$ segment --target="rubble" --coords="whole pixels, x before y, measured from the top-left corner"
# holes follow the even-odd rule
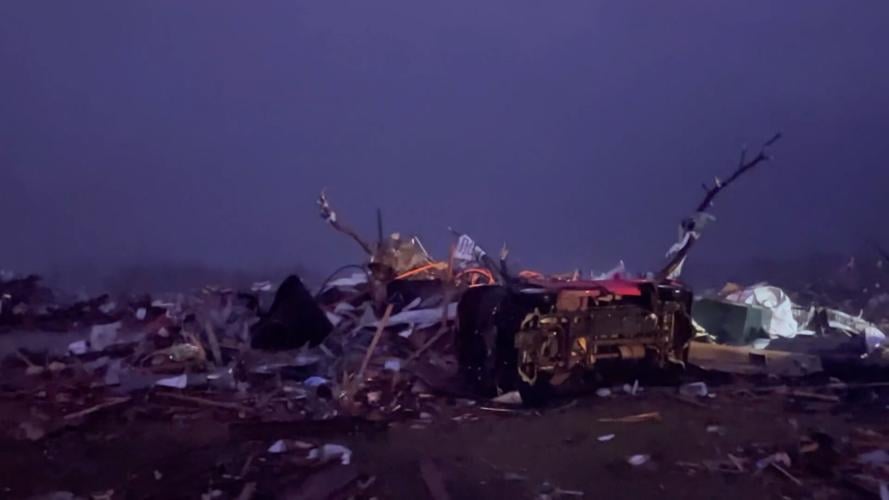
[[[864,368],[883,369],[889,361],[882,316],[875,319],[804,299],[805,295],[773,285],[729,286],[719,293],[697,294],[678,279],[703,226],[715,220],[709,212],[715,196],[740,176],[768,158],[764,150],[778,139],[776,135],[752,161],[743,159],[733,175],[709,188],[704,200],[683,224],[660,272],[632,275],[623,261],[606,273],[545,274],[509,268],[505,247],[497,262],[467,234],[452,231],[455,241],[445,260],[437,260],[415,236],[383,235],[380,214],[376,242],[369,242],[347,226],[322,192],[318,202],[323,220],[356,242],[368,258],[364,264],[342,267],[321,283],[306,283],[297,275],[254,284],[244,291],[213,287],[160,297],[99,297],[63,302],[35,276],[0,280],[0,331],[2,335],[65,334],[61,349],[16,349],[6,362],[17,375],[13,394],[33,408],[33,414],[13,427],[15,439],[36,443],[48,441],[65,429],[105,418],[161,413],[172,422],[209,417],[227,424],[229,436],[261,443],[244,462],[236,497],[258,496],[264,485],[248,473],[256,465],[298,469],[300,476],[280,488],[307,497],[368,491],[376,481],[359,473],[362,451],[344,437],[467,425],[486,418],[534,419],[576,410],[577,399],[560,406],[550,402],[564,393],[575,397],[607,411],[591,421],[600,426],[632,424],[634,428],[664,426],[674,415],[649,403],[682,402],[686,411],[704,413],[736,398],[751,402],[775,399],[815,412],[846,407],[859,392],[880,388],[851,378],[816,386],[811,377],[845,374]],[[827,447],[806,442],[806,450],[752,446],[681,466],[697,473],[774,474],[800,489],[811,480],[799,458]],[[843,451],[844,466],[856,472],[860,488],[877,493],[884,487],[887,437],[875,433],[880,445]],[[450,498],[442,468],[432,461],[418,465],[429,495]],[[634,467],[662,465],[659,454],[618,455]],[[864,301],[872,314],[889,307],[889,292],[880,292]],[[726,426],[717,420],[701,427],[713,440],[727,437]],[[540,497],[581,496],[580,490],[561,490],[546,483]],[[202,493],[209,498],[235,496],[210,485]],[[606,443],[616,438],[600,429],[595,441]],[[510,482],[530,482],[531,475],[515,474]],[[158,483],[171,474],[155,472]],[[649,407],[618,407],[629,402]]]

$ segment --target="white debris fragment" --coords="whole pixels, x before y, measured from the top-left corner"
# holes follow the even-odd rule
[[[156,381],[155,385],[163,387],[182,389],[186,388],[188,380],[187,374],[182,374],[175,377],[164,378]]]
[[[771,341],[771,339],[765,338],[761,338],[759,339],[755,339],[752,344],[752,347],[757,350],[763,350],[767,348]]]
[[[784,452],[778,452],[757,461],[755,465],[758,470],[762,470],[769,466],[773,464],[779,465],[785,467],[791,467],[791,460],[788,454]]]
[[[325,314],[330,323],[335,327],[342,321],[342,317],[336,314],[326,311],[325,310]]]
[[[516,405],[522,405],[522,399],[520,393],[517,391],[510,391],[492,399],[492,403],[493,402],[501,404]]]
[[[601,274],[597,274],[593,271],[590,271],[590,275],[591,279],[597,281],[608,280],[612,280],[618,278],[622,275],[626,273],[626,267],[624,261],[620,260],[618,264],[613,268],[606,272]]]
[[[889,463],[889,452],[882,449],[877,450],[861,454],[858,458],[857,462],[864,464],[876,466],[881,466]]]
[[[349,465],[351,461],[352,451],[344,446],[337,444],[325,444],[320,447],[310,450],[307,456],[308,459],[313,460],[317,460],[323,463],[338,459],[342,465]]]
[[[117,343],[118,339],[119,330],[121,326],[120,322],[101,325],[95,325],[91,328],[89,345],[96,351],[102,351],[108,347]]]
[[[172,302],[158,299],[152,301],[151,306],[154,308],[166,309],[167,310],[175,308],[176,304]]]
[[[624,392],[634,397],[640,390],[638,379],[637,378],[632,385],[628,384],[624,384],[623,389]]]
[[[304,386],[313,388],[321,386],[329,383],[329,380],[323,377],[317,376],[311,376],[304,380],[303,383]]]
[[[90,495],[91,500],[112,500],[114,496],[115,490],[111,489],[101,492],[95,492]]]
[[[608,388],[600,388],[596,390],[596,395],[603,398],[609,397],[612,395],[612,391]]]
[[[870,353],[887,344],[885,334],[875,326],[867,326],[864,330],[864,335],[867,352]]]
[[[43,366],[35,365],[31,365],[26,368],[25,374],[29,376],[37,376],[42,374],[46,371]]]
[[[140,321],[144,321],[147,315],[147,309],[145,308],[138,308],[135,314],[136,319]]]
[[[301,367],[311,366],[317,364],[321,360],[320,356],[304,352],[300,352],[294,357],[293,361],[292,366]]]
[[[606,442],[610,441],[615,438],[615,434],[607,434],[599,436],[598,436],[597,440],[600,442]]]
[[[108,367],[105,371],[105,375],[103,382],[108,386],[120,385],[120,374],[124,371],[123,366],[123,360],[119,359],[115,359],[115,360],[108,363]]]
[[[384,363],[384,370],[388,371],[397,372],[401,371],[401,360],[397,358],[389,358]]]
[[[201,494],[201,500],[212,500],[217,498],[221,498],[223,496],[223,492],[222,491],[217,489],[218,490],[213,490],[209,492]]]
[[[403,325],[411,325],[416,328],[421,329],[430,327],[440,323],[443,317],[443,311],[441,307],[403,311],[391,316],[386,326]],[[457,309],[457,303],[451,303],[447,305],[446,314],[446,319],[449,321],[456,319]],[[363,325],[377,327],[380,325],[380,321],[375,319],[372,323]]]
[[[267,451],[268,453],[277,454],[284,453],[288,450],[286,442],[283,440],[278,440],[270,446]]]
[[[341,278],[328,282],[325,290],[333,288],[338,288],[353,287],[367,283],[367,274],[363,273],[356,273],[348,277]]]
[[[422,297],[417,297],[402,309],[402,311],[412,310],[413,309],[417,307],[422,301]]]
[[[646,454],[636,454],[628,458],[627,461],[630,465],[636,466],[640,466],[645,464],[650,460],[650,456]]]
[[[86,354],[89,350],[88,343],[84,340],[80,340],[71,343],[68,347],[69,352],[74,355],[81,355]]]
[[[454,254],[454,259],[466,263],[472,262],[476,261],[486,254],[485,253],[467,234],[462,234],[458,239]]]
[[[355,311],[356,308],[347,302],[339,302],[334,308],[334,313],[341,315],[345,313]]]
[[[527,476],[512,472],[506,472],[503,478],[505,481],[514,482],[518,482],[527,481]]]
[[[791,338],[797,335],[800,330],[800,326],[793,315],[793,303],[783,290],[774,286],[759,285],[727,295],[726,300],[737,303],[762,307],[771,311],[771,319],[766,329],[771,336]]]
[[[682,385],[679,389],[680,394],[684,396],[695,397],[708,397],[708,388],[705,382],[695,382]]]

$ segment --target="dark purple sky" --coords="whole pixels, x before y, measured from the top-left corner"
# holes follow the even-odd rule
[[[250,268],[301,263],[325,269],[359,260],[358,248],[323,225],[313,202],[323,186],[343,217],[371,237],[376,206],[383,209],[387,229],[420,234],[429,249],[445,256],[449,225],[469,232],[495,252],[505,239],[521,263],[552,270],[610,267],[620,257],[633,269],[652,269],[675,238],[676,224],[701,198],[700,183],[734,169],[741,144],[755,145],[780,129],[786,136],[773,150],[777,160],[746,178],[717,201],[717,224],[709,228],[694,257],[703,263],[857,247],[869,236],[889,240],[889,3],[881,0],[611,1],[324,1],[59,1],[6,0],[0,3],[0,204],[0,267],[34,271],[79,261],[112,267],[144,260],[195,261],[228,267]]]

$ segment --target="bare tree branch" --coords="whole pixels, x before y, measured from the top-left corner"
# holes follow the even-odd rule
[[[777,132],[773,137],[764,143],[759,152],[754,158],[748,161],[746,159],[746,148],[742,148],[738,168],[724,181],[716,178],[712,187],[708,188],[703,199],[696,208],[695,213],[697,214],[706,212],[712,205],[715,198],[718,194],[734,182],[741,176],[761,163],[771,159],[766,150],[783,136]],[[666,265],[656,276],[657,281],[666,280],[681,264],[698,238],[695,232],[695,218],[692,217],[683,221],[683,229],[689,233],[689,238],[683,247],[674,254]]]
[[[338,219],[336,212],[331,207],[323,189],[317,202],[320,210],[320,216],[336,230],[350,237],[359,244],[367,255],[373,255],[374,253],[370,245],[366,242],[354,231],[350,228],[342,224]]]

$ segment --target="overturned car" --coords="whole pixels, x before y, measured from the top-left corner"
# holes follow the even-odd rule
[[[501,257],[501,273],[505,279],[502,285],[469,289],[459,303],[458,355],[464,375],[473,385],[489,393],[518,387],[525,403],[533,405],[544,401],[549,390],[571,376],[572,372],[588,370],[613,360],[637,362],[660,368],[670,363],[682,365],[687,359],[690,343],[695,333],[691,313],[693,294],[676,280],[690,250],[700,236],[700,231],[713,217],[708,212],[716,196],[744,174],[770,158],[766,149],[781,138],[780,132],[764,143],[758,154],[749,159],[743,150],[736,170],[725,180],[716,178],[712,186],[704,185],[705,195],[692,214],[680,224],[678,241],[667,252],[668,262],[658,273],[645,280],[612,279],[595,281],[544,279],[510,279],[505,267],[505,257]]]
[[[652,280],[613,280],[596,281],[530,281],[515,285],[477,287],[467,291],[459,302],[457,347],[462,373],[476,389],[490,394],[499,391],[519,389],[526,404],[534,405],[544,402],[552,387],[576,373],[619,362],[639,363],[656,368],[663,368],[670,364],[682,365],[687,358],[689,344],[694,335],[690,312],[693,294],[676,282],[659,283]]]

